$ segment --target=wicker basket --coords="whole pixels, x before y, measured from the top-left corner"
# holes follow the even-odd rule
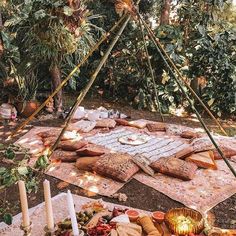
[[[165,222],[173,234],[180,235],[186,235],[190,233],[198,234],[201,233],[204,228],[204,220],[201,214],[198,212],[194,210],[186,208],[176,208],[169,210],[165,215]]]

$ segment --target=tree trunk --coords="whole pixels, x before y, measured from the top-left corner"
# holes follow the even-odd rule
[[[163,3],[161,12],[160,21],[160,25],[167,25],[169,24],[170,12],[171,0],[163,0]]]
[[[50,72],[52,80],[52,87],[53,91],[60,85],[61,81],[61,72],[59,66],[55,64],[50,68]],[[62,90],[61,90],[55,95],[54,100],[54,107],[56,112],[61,112],[62,110]]]
[[[2,15],[0,11],[0,59],[2,57],[4,49],[3,40],[2,42],[1,32],[3,25]]]
[[[170,8],[172,0],[163,0],[162,2],[162,6],[160,20],[160,25],[169,25]],[[156,77],[160,83],[161,79],[162,80],[163,75],[164,63],[162,59],[160,57],[159,59],[156,63],[156,65],[157,65],[155,70],[156,72]]]

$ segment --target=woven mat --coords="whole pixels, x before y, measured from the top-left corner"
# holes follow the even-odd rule
[[[206,212],[212,208],[219,203],[223,201],[231,196],[236,193],[236,180],[235,178],[226,165],[223,160],[219,160],[221,161],[217,161],[218,170],[202,169],[198,169],[197,173],[194,179],[190,181],[183,181],[176,178],[169,177],[161,174],[157,174],[154,178],[141,173],[136,174],[134,178],[144,184],[153,188],[158,191],[163,193],[171,198],[184,204],[184,205],[202,212]],[[236,169],[236,163],[231,162],[232,166]]]
[[[126,128],[118,128],[108,133],[102,134],[99,133],[93,136],[87,138],[87,140],[93,143],[104,146],[109,149],[116,152],[120,152],[127,153],[131,155],[139,154],[143,154],[145,156],[149,159],[151,163],[154,162],[163,157],[167,157],[171,156],[184,149],[190,147],[190,145],[186,143],[183,139],[178,139],[163,135],[159,136],[155,135],[141,134],[148,141],[145,143],[137,146],[129,145],[123,145],[117,140],[122,137],[133,135],[139,135],[140,131],[138,129]]]
[[[45,214],[45,207],[44,203],[42,203],[37,206],[29,210],[30,215],[30,219],[32,223],[32,236],[40,236],[44,235],[44,231],[43,229],[46,223]],[[52,198],[52,203],[55,223],[68,217],[69,213],[68,212],[66,194],[62,193]],[[20,229],[21,219],[21,213],[19,214],[13,218],[13,223],[10,227],[5,224],[0,222],[0,235],[3,236],[18,236],[23,235],[23,233]],[[75,203],[75,208],[76,212],[81,210],[81,206],[87,203],[95,200],[84,197],[79,196],[77,195],[73,195],[74,205]],[[120,207],[118,208],[126,209],[127,207],[119,205],[106,202],[104,202],[107,207],[111,210],[115,207]],[[143,212],[149,214],[149,212],[145,212],[145,211],[140,210],[138,211]]]

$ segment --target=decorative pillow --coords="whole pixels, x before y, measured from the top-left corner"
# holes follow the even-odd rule
[[[74,131],[78,131],[86,133],[89,132],[94,129],[96,125],[96,121],[91,121],[81,120],[75,123],[70,123],[68,127],[68,130]]]
[[[139,167],[131,160],[131,156],[127,154],[115,153],[108,153],[110,154],[106,154],[100,159],[95,163],[94,169],[97,173],[111,178],[120,181],[125,182],[129,180],[135,173],[139,171]]]
[[[201,136],[197,133],[192,131],[183,131],[180,135],[182,138],[191,139],[200,137]]]
[[[61,160],[63,162],[75,162],[79,157],[76,152],[62,151],[64,150],[57,149],[59,150],[55,150],[51,156],[50,160]]]
[[[129,121],[128,121],[124,119],[115,119],[116,123],[119,125],[125,126],[129,126]]]
[[[43,143],[45,147],[48,147],[53,145],[57,139],[57,137],[56,136],[53,136],[49,137],[43,138]]]
[[[51,137],[54,136],[58,136],[60,132],[57,130],[48,130],[50,131],[46,131],[37,133],[38,136],[44,139],[45,138]]]
[[[146,126],[148,121],[143,119],[138,119],[140,120],[136,120],[128,122],[129,126],[136,127],[134,128],[144,129]]]
[[[204,152],[196,153],[187,158],[186,160],[190,162],[195,163],[198,167],[205,168],[217,169],[217,166],[214,160],[213,152],[211,151],[206,151]]]
[[[147,127],[150,132],[165,131],[166,131],[166,124],[164,123],[158,122],[154,122],[156,123],[149,123],[148,122]]]
[[[93,171],[95,164],[101,157],[102,156],[95,156],[93,157],[86,157],[78,158],[76,162],[76,166],[79,170],[92,171]]]
[[[52,137],[57,138],[59,135],[61,131],[57,130],[50,130],[52,131],[47,131],[38,133],[37,135],[44,139]],[[65,131],[61,139],[62,140],[69,140],[74,139],[79,137],[79,135],[74,132],[69,131]]]
[[[193,163],[187,162],[183,160],[175,158],[162,158],[157,161],[151,164],[151,166],[154,170],[167,175],[178,178],[184,180],[190,180],[194,178],[197,168],[197,166]]]
[[[194,149],[195,152],[200,152],[204,151],[211,150],[213,151],[214,159],[216,160],[221,159],[221,157],[215,147],[211,141],[208,137],[202,137],[200,138],[194,139],[191,143],[191,145]],[[236,148],[234,148],[236,144],[236,139],[232,137],[225,137],[219,136],[221,137],[215,136],[214,137],[214,138],[216,142],[227,158],[228,158],[231,156],[236,155]]]
[[[206,151],[214,149],[214,146],[210,140],[206,137],[202,137],[202,138],[193,139],[192,143],[191,141],[191,146],[194,148],[194,152],[199,152]]]
[[[65,140],[71,140],[80,138],[81,136],[74,131],[73,132],[69,131],[65,131],[61,139],[62,141]]]
[[[80,141],[74,140],[67,140],[65,141],[61,141],[59,145],[57,146],[60,147],[62,150],[67,151],[75,151],[82,148],[88,144],[88,142],[84,140],[78,140]]]
[[[116,121],[112,119],[100,119],[102,120],[97,120],[96,123],[96,128],[114,128],[116,125]]]
[[[89,144],[84,147],[76,151],[79,156],[100,156],[104,154],[105,153],[109,152],[109,150],[102,146],[94,144]]]
[[[231,148],[224,146],[220,146],[220,148],[226,158],[229,158],[235,155],[236,155],[236,149]],[[219,160],[223,158],[221,156],[216,149],[213,150],[213,155],[215,160]]]
[[[192,154],[194,152],[193,147],[192,148],[189,144],[188,144],[181,145],[184,147],[179,151],[178,151],[174,154],[168,157],[169,158],[174,158],[183,159],[188,156]]]

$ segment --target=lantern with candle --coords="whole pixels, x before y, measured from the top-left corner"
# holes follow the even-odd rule
[[[191,233],[198,234],[202,232],[204,228],[204,220],[201,214],[198,212],[194,210],[186,208],[176,208],[169,210],[165,215],[165,222],[170,230],[171,230],[171,232],[177,235],[187,235]]]

